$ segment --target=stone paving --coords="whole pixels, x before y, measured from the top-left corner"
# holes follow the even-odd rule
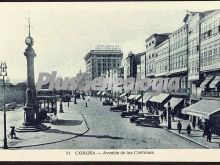
[[[207,137],[205,136],[206,137],[201,136],[203,135],[203,130],[200,129],[196,126],[194,131],[193,128],[190,135],[187,134],[186,128],[188,124],[190,124],[192,128],[192,122],[191,122],[188,120],[178,119],[180,118],[175,117],[171,124],[172,128],[173,129],[167,130],[173,133],[189,140],[207,148],[212,149],[216,149],[220,148],[220,136],[216,135],[214,135],[213,133],[211,142],[207,142]],[[177,124],[179,120],[182,124],[182,129],[180,135],[177,129]],[[160,125],[162,126],[166,129],[167,124],[168,123],[164,122]]]
[[[17,138],[14,139],[8,138],[8,147],[11,148],[16,148],[28,146],[33,146],[38,145],[49,144],[73,138],[82,134],[86,132],[88,129],[85,123],[83,116],[79,113],[74,112],[71,107],[71,104],[74,104],[70,102],[70,107],[68,108],[65,104],[64,107],[64,113],[58,113],[58,119],[54,124],[48,123],[44,123],[52,128],[49,129],[44,131],[36,132],[22,132],[24,133],[17,132],[16,134]],[[7,122],[7,126],[8,128],[7,132],[10,132],[9,127],[12,125],[17,127],[21,125],[23,121],[22,117],[21,119],[15,121]],[[3,137],[1,137],[0,144],[0,146],[3,146]],[[3,130],[0,130],[1,134],[3,135]],[[17,113],[23,113],[20,109],[20,112]]]

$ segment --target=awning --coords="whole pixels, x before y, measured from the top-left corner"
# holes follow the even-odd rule
[[[200,85],[201,88],[205,88],[206,85],[211,81],[212,77],[206,77],[206,78]]]
[[[38,100],[39,99],[51,99],[60,98],[60,95],[45,95],[43,96],[36,96]]]
[[[143,103],[146,103],[148,101],[150,101],[148,100],[152,97],[151,93],[148,93],[148,92],[144,94],[143,99]],[[142,103],[142,98],[141,100],[140,98],[138,102]]]
[[[149,101],[160,103],[161,103],[170,96],[168,95],[170,94],[160,93],[159,95],[155,96],[152,97]]]
[[[181,98],[176,98],[172,97],[169,101],[170,103],[170,107],[172,108],[174,108],[182,101],[184,100]],[[164,107],[168,107],[168,101],[164,106]]]
[[[220,76],[216,76],[214,80],[210,83],[209,87],[212,88],[218,87],[217,86],[220,81]]]
[[[192,106],[187,107],[182,110],[182,113],[185,114],[196,116],[202,118],[209,119],[210,115],[216,112],[220,111],[220,101],[214,100],[202,100],[196,103],[191,105]]]
[[[126,96],[127,93],[124,93],[119,96],[119,97],[123,97]]]
[[[127,98],[129,99],[133,99],[137,96],[135,95],[131,95]]]
[[[140,99],[141,97],[141,95],[137,95],[133,98],[136,100]]]

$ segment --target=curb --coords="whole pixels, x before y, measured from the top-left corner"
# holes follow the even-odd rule
[[[165,127],[163,127],[163,129],[168,131],[174,134],[186,139],[201,146],[208,149],[213,149],[203,144],[192,139],[177,133],[173,131],[168,129]]]
[[[85,119],[85,118],[82,113],[80,113],[83,119],[83,120],[85,123],[87,130],[81,133],[79,133],[79,134],[69,138],[65,139],[52,142],[44,143],[37,144],[31,145],[18,146],[12,147],[9,146],[9,150],[14,148],[18,148],[31,147],[44,145],[53,144],[66,141],[72,139],[74,139],[75,138],[83,135],[89,131],[89,128],[86,120]]]

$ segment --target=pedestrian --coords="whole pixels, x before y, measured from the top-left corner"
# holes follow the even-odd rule
[[[166,110],[163,111],[164,119],[166,122],[167,116]]]
[[[156,111],[156,115],[159,115],[159,111],[157,109]]]
[[[16,138],[15,127],[13,126],[11,126],[11,132],[10,133],[11,139]]]
[[[172,121],[174,121],[174,110],[171,111]]]
[[[163,121],[163,114],[161,114],[160,116],[161,118],[162,123]]]
[[[211,142],[212,134],[210,129],[208,129],[207,132],[207,141],[210,142]]]
[[[196,122],[193,120],[192,124],[193,130],[194,132],[195,130]]]
[[[206,134],[207,135],[209,129],[207,123],[205,123],[203,134],[203,138]]]
[[[191,133],[191,128],[190,124],[188,124],[187,129],[187,134],[190,135]]]
[[[182,125],[180,121],[179,121],[177,125],[177,128],[179,132],[179,135],[181,133]]]

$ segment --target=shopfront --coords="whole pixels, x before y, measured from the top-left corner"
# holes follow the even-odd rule
[[[158,94],[160,95],[154,96],[149,100],[151,103],[151,107],[152,105],[153,110],[163,110],[164,108],[165,103],[166,103],[170,100],[171,96],[170,94],[162,93]]]
[[[173,111],[175,115],[175,116],[180,117],[182,117],[182,113],[181,110],[183,109],[184,105],[184,100],[183,98],[179,98],[173,97],[163,106],[166,108],[168,108],[168,102],[170,102],[170,106]]]
[[[187,107],[182,110],[182,113],[189,115],[196,119],[197,123],[200,119],[203,122],[207,122],[211,123],[212,127],[215,129],[216,133],[220,134],[220,101],[216,100],[206,100],[204,99],[196,103],[191,105],[192,106]]]

